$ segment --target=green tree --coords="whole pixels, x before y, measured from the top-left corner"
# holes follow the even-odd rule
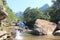
[[[48,8],[44,11],[45,18],[43,19],[50,21],[51,20],[51,16],[48,14],[50,14],[50,10],[52,10],[50,7]]]
[[[37,18],[38,19],[44,19],[44,15],[43,14],[40,10],[36,8],[32,8],[32,10],[29,6],[24,12],[23,16],[24,14],[23,20],[24,18],[24,22],[28,27],[29,25],[29,28],[33,29],[34,27],[33,26]]]
[[[51,11],[50,15],[51,17],[51,21],[56,22],[54,23],[58,23],[59,20],[60,22],[60,0],[57,0],[52,3],[54,3],[51,8],[53,9],[49,11]]]
[[[45,14],[47,14],[47,12],[50,17],[50,19],[49,20],[53,22],[58,23],[59,20],[60,22],[60,0],[55,0],[57,1],[53,0],[53,5],[47,9],[45,10]]]

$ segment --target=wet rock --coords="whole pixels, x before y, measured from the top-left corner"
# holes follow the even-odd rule
[[[12,40],[14,39],[10,36],[7,36],[7,40]]]
[[[11,28],[10,28],[7,30],[8,34],[9,35],[13,37],[15,37],[16,31],[15,29]]]
[[[48,36],[48,34],[52,35],[52,34],[56,28],[57,26],[55,23],[44,20],[40,19],[37,19],[34,25],[36,31],[37,29],[38,31],[44,33],[42,34],[47,34]]]
[[[60,36],[60,30],[56,31],[54,33],[55,36]]]

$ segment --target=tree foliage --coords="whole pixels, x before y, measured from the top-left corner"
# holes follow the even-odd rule
[[[24,19],[24,23],[27,23],[25,24],[31,27],[33,27],[34,23],[35,23],[36,19],[44,19],[44,15],[43,14],[40,10],[36,8],[32,8],[32,10],[29,6],[24,12],[23,16],[24,14],[24,18],[22,19]]]
[[[55,0],[57,1],[53,1],[53,5],[49,8],[48,7],[48,11],[47,9],[46,12],[47,14],[47,11],[50,16],[50,21],[57,23],[58,23],[59,20],[60,22],[60,0]]]

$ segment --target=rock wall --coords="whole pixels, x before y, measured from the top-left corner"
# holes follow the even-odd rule
[[[0,10],[0,27],[1,25],[1,21],[5,19],[8,15],[2,7]]]
[[[7,12],[6,14],[5,10],[1,9],[0,12],[0,20],[2,20],[6,18],[7,16]]]

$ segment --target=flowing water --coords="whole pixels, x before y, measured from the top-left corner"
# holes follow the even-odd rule
[[[14,37],[18,40],[20,40],[24,37],[22,37],[20,31],[16,30],[16,37]]]
[[[51,35],[45,36],[35,36],[28,34],[24,33],[26,34],[22,33],[19,33],[21,32],[17,30],[16,32],[16,36],[15,39],[18,40],[60,40],[60,36],[55,36]]]

